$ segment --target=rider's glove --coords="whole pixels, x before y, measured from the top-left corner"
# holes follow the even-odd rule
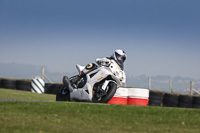
[[[109,65],[111,62],[109,59],[105,58],[103,58],[102,61],[105,65]]]
[[[106,66],[110,64],[112,62],[108,59],[106,58],[98,59],[100,58],[96,59],[97,64]]]

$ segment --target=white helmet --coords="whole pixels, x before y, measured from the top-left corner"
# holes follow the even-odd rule
[[[114,54],[111,56],[121,68],[123,71],[124,67],[124,63],[127,57],[126,53],[122,50],[120,49],[116,49],[118,50],[115,50]]]

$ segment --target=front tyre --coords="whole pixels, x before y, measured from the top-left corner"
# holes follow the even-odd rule
[[[116,92],[117,88],[117,84],[113,82],[110,82],[108,85],[108,90],[106,95],[99,98],[98,96],[97,98],[97,93],[99,93],[95,91],[94,96],[93,94],[92,102],[97,103],[106,103],[113,97]]]
[[[70,92],[67,90],[66,90],[65,86],[62,85],[58,90],[58,93],[56,95],[56,101],[69,101],[70,99]]]

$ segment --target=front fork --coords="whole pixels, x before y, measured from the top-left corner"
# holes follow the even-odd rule
[[[102,83],[104,84],[100,84],[97,89],[96,92],[96,96],[98,99],[101,98],[101,97],[106,95],[108,91],[109,87],[108,89],[108,84],[111,82],[113,82],[117,84],[115,81],[111,80],[106,80]]]

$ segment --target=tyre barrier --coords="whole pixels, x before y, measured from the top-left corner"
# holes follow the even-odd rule
[[[45,83],[44,80],[39,77],[34,77],[31,82],[31,91],[34,93],[40,93],[38,94],[44,93],[44,87]]]
[[[200,108],[200,97],[195,96],[193,97],[192,106],[194,108]]]
[[[16,80],[2,79],[1,82],[1,86],[2,88],[11,89],[16,89]]]
[[[162,92],[150,91],[149,94],[149,106],[162,106],[163,100],[163,93]]]
[[[191,108],[192,106],[193,97],[192,96],[184,95],[179,95],[179,96],[178,100],[179,98],[178,103],[178,107],[187,108]]]
[[[178,95],[165,93],[164,95],[163,102],[163,106],[170,107],[178,107],[179,97]]]
[[[145,106],[147,106],[149,102],[149,91],[148,89],[136,88],[129,88],[128,99],[128,100],[127,104],[130,105]]]
[[[198,96],[180,95],[172,94],[161,92],[153,91],[149,91],[149,95],[147,94],[148,90],[147,89],[133,88],[119,88],[116,93],[113,97],[108,103],[109,104],[119,104],[124,105],[128,104],[131,105],[135,105],[146,106],[148,102],[149,107],[150,106],[160,106],[173,107],[192,108],[200,108],[200,97]],[[33,88],[30,88],[34,86],[32,81],[37,80],[41,81],[41,83],[37,86],[43,86],[43,90],[38,93],[56,94],[62,84],[56,84],[46,83],[41,79],[32,79],[31,83],[30,81],[19,80],[7,79],[2,79],[4,78],[0,79],[0,88],[10,89],[14,89],[28,91],[32,91]]]
[[[29,91],[31,91],[31,82],[29,81],[17,80],[16,83],[16,90]]]
[[[45,93],[50,94],[55,94],[56,95],[58,93],[59,89],[62,85],[63,84],[54,84],[46,83],[45,86]]]
[[[51,91],[49,91],[52,85],[51,83],[45,83],[45,93],[50,94],[49,92]]]
[[[128,88],[118,88],[115,94],[110,100],[108,103],[109,104],[114,104],[123,105],[127,105],[128,92]]]
[[[52,93],[50,94],[55,94],[56,95],[58,93],[59,89],[62,85],[63,84],[53,84],[51,87],[51,89]]]

